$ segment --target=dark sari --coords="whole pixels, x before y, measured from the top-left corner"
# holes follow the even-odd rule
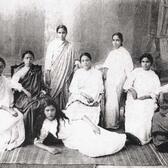
[[[15,107],[19,109],[24,115],[25,131],[26,135],[25,140],[27,143],[31,143],[33,140],[35,135],[34,134],[34,126],[37,121],[36,120],[40,113],[44,100],[45,97],[50,97],[47,95],[43,95],[41,94],[41,90],[47,90],[47,89],[44,84],[43,80],[42,67],[38,65],[34,65],[32,64],[29,70],[25,76],[21,79],[19,81],[25,89],[31,93],[31,98],[28,98],[26,94],[25,96],[25,93],[16,91],[14,94],[14,101]],[[20,67],[19,65],[18,70],[22,68],[24,65],[25,64],[20,64]]]
[[[153,142],[156,148],[161,152],[168,152],[168,100],[165,99],[163,104],[160,105],[159,110],[159,111],[154,114],[152,124],[152,134]]]

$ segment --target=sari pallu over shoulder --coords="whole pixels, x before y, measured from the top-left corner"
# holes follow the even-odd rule
[[[60,96],[62,97],[59,99],[62,99],[60,103],[65,102],[62,104],[66,104],[67,100],[67,91],[72,77],[74,64],[75,54],[76,56],[76,51],[75,51],[70,43],[66,41],[63,45],[62,50],[58,50],[61,52],[53,52],[58,54],[52,56],[51,69],[51,91],[50,93],[53,98],[57,98]],[[62,94],[63,94],[63,96],[59,95]],[[66,100],[62,100],[65,99],[66,99]],[[57,48],[56,49],[57,51]]]
[[[34,65],[32,64],[30,68],[23,78],[20,78],[19,81],[25,89],[31,93],[31,98],[29,98],[22,92],[15,92],[14,95],[14,103],[15,107],[19,109],[24,115],[24,120],[26,132],[26,140],[32,140],[34,135],[34,124],[36,121],[37,116],[40,115],[40,109],[43,103],[44,98],[49,96],[50,95],[41,96],[41,90],[46,90],[46,88],[43,81],[42,69],[40,65]],[[22,63],[20,67],[18,67],[18,72],[24,66]]]

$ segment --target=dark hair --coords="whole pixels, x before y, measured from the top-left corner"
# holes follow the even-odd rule
[[[121,41],[121,47],[123,44],[123,37],[122,33],[118,32],[114,33],[112,36],[112,40],[114,36],[118,36]]]
[[[87,56],[91,61],[92,59],[92,58],[90,54],[91,53],[84,52],[86,53],[82,53],[80,56],[80,63],[83,56]]]
[[[0,61],[4,66],[5,67],[6,67],[6,63],[5,60],[1,57],[0,56]]]
[[[22,59],[24,59],[25,55],[28,54],[32,55],[33,59],[35,58],[34,53],[30,50],[25,51],[22,55]]]
[[[57,34],[60,28],[65,29],[63,30],[67,33],[66,34],[68,33],[67,27],[64,25],[61,25],[57,26],[56,30]]]
[[[144,53],[140,58],[139,62],[140,61],[141,64],[143,58],[147,58],[150,62],[152,66],[153,63],[153,58],[151,54],[149,53]]]
[[[42,128],[43,123],[46,118],[45,113],[44,115],[44,111],[47,106],[51,106],[55,107],[56,111],[55,120],[56,118],[58,125],[57,123],[57,128],[56,135],[58,139],[58,134],[60,130],[60,120],[65,120],[65,119],[69,120],[67,116],[58,108],[58,106],[52,98],[47,98],[45,99],[44,100],[42,107],[41,106],[42,111],[41,115],[38,118],[38,125],[37,123],[35,130],[36,128],[36,136],[39,137],[41,128]]]

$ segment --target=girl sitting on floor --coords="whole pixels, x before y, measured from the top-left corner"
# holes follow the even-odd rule
[[[37,137],[34,141],[34,143],[36,146],[48,151],[53,154],[57,154],[61,151],[57,148],[44,145],[43,142],[46,138],[48,135],[50,133],[57,138],[62,140],[65,146],[72,149],[75,149],[84,154],[91,157],[95,157],[112,154],[117,152],[119,151],[124,147],[126,139],[126,135],[124,134],[120,134],[108,131],[103,129],[104,128],[99,127],[92,123],[90,119],[86,116],[83,116],[80,120],[76,120],[72,121],[68,119],[65,114],[57,109],[57,105],[55,103],[52,99],[46,99],[45,103],[44,104],[44,114],[43,119],[44,119],[42,123],[39,127]]]

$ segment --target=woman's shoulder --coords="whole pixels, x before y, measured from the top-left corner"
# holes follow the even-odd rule
[[[98,69],[94,67],[92,69],[93,73],[97,74],[98,75],[102,75],[101,71]]]
[[[138,68],[133,69],[132,73],[139,73],[143,72],[143,69],[140,67],[136,67]]]
[[[83,73],[84,69],[83,71],[83,68],[80,68],[76,70],[75,73],[75,74],[79,74]]]
[[[151,73],[154,77],[159,79],[159,77],[154,70],[150,70]]]
[[[125,47],[122,46],[118,49],[123,53],[124,53],[125,56],[130,57],[131,56],[129,52]]]
[[[51,125],[57,126],[57,120],[55,119],[52,121],[51,121],[47,119],[46,118],[43,122],[43,129],[50,130],[50,128],[53,126]]]

